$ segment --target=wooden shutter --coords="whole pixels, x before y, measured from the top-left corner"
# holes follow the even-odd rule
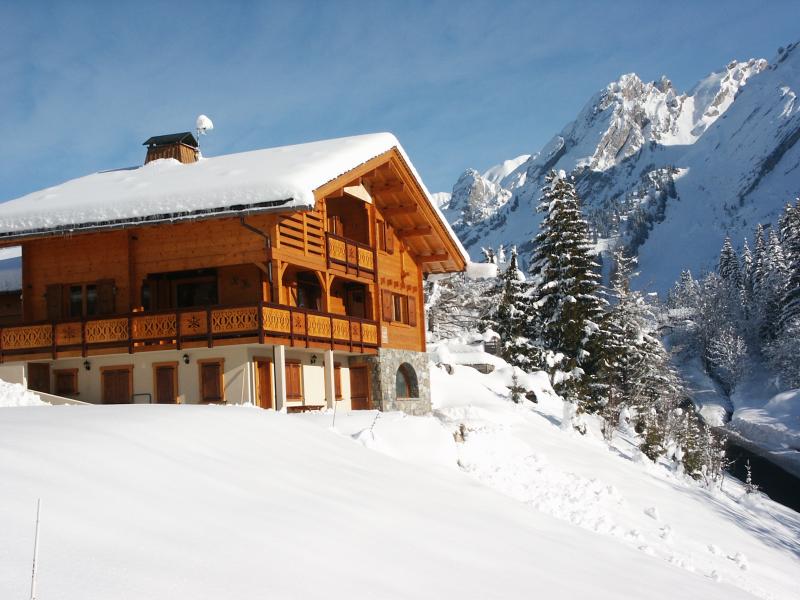
[[[393,242],[393,238],[390,227],[386,224],[384,227],[385,251],[388,253],[393,253],[394,249]]]
[[[341,373],[341,365],[335,362],[334,367],[334,376],[335,398],[338,399],[342,398]]]
[[[62,298],[63,290],[62,285],[58,284],[54,284],[52,285],[47,285],[46,290],[47,318],[50,320],[58,320],[62,318],[62,312],[63,302]]]
[[[177,366],[173,364],[168,365],[160,365],[155,367],[155,381],[156,403],[175,403],[177,400],[176,379],[176,372]]]
[[[223,401],[222,392],[222,370],[220,362],[207,362],[200,364],[201,374],[201,397],[203,402],[218,402]]]
[[[97,314],[104,315],[113,314],[115,309],[115,295],[114,280],[101,280],[97,282]]]
[[[407,306],[408,324],[413,327],[415,327],[417,323],[416,306],[416,302],[414,296],[407,296]]]
[[[64,396],[71,395],[77,395],[78,391],[77,386],[77,369],[63,369],[54,371],[55,390],[55,394]]]
[[[382,290],[382,317],[384,321],[392,321],[393,313],[393,304],[392,293],[387,290]]]
[[[303,398],[302,391],[302,367],[300,363],[296,362],[286,362],[285,368],[286,378],[286,395],[288,400],[300,400]]]

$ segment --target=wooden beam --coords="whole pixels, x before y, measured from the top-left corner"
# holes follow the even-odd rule
[[[405,189],[405,184],[401,181],[391,181],[384,183],[376,183],[371,186],[371,191],[373,195],[378,194],[401,192]]]
[[[446,253],[435,253],[437,254],[423,255],[418,256],[418,259],[423,263],[442,262],[450,259],[450,255]]]
[[[384,216],[389,217],[403,215],[413,214],[417,212],[419,208],[417,204],[412,204],[414,205],[410,205],[391,207],[382,209],[381,212]]]
[[[264,273],[267,274],[268,270],[266,264],[261,262],[253,262],[254,265]]]
[[[419,227],[408,229],[404,229],[396,230],[395,232],[398,237],[402,239],[415,236],[421,236],[430,235],[432,232],[432,226],[419,226]]]

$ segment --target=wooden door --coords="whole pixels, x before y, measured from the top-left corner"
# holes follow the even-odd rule
[[[102,398],[103,404],[123,404],[131,402],[132,390],[131,369],[127,367],[110,367],[104,369],[101,376]]]
[[[159,404],[173,404],[177,402],[177,397],[178,393],[177,386],[177,365],[174,363],[166,364],[154,365],[155,393],[155,402]]]
[[[28,363],[28,385],[29,389],[45,393],[50,393],[50,368],[49,364],[43,363]]]
[[[350,377],[350,384],[351,406],[351,410],[369,410],[371,407],[370,385],[368,367],[365,365],[358,365],[349,367]]]
[[[267,409],[273,408],[271,365],[271,361],[264,359],[255,359],[256,379],[256,400],[257,404],[260,408]]]

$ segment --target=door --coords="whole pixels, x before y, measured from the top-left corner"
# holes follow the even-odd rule
[[[109,367],[102,370],[102,400],[103,404],[121,404],[130,403],[132,394],[131,367]]]
[[[369,380],[369,373],[366,365],[357,365],[349,367],[350,377],[350,383],[351,405],[352,410],[369,410],[371,407],[371,402]]]
[[[155,391],[155,402],[159,404],[173,404],[177,402],[177,366],[174,362],[169,364],[161,364],[154,365]]]
[[[45,393],[50,393],[50,368],[49,364],[43,363],[28,363],[28,385],[29,389]]]
[[[271,379],[271,364],[269,360],[265,359],[255,359],[256,381],[256,388],[257,404],[260,408],[267,409],[273,408],[273,404]]]

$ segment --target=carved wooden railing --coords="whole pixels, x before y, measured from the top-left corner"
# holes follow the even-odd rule
[[[127,347],[129,352],[162,349],[167,345],[180,349],[185,342],[205,341],[210,348],[219,339],[255,337],[263,343],[266,337],[286,339],[290,345],[308,347],[310,342],[327,343],[332,347],[346,345],[352,350],[378,347],[377,324],[373,321],[292,307],[263,303],[259,305],[182,309],[167,312],[162,311],[105,317],[94,317],[78,321],[24,325],[0,328],[0,362],[4,355],[45,354],[55,358],[59,352],[80,350],[83,356],[93,349]]]
[[[330,233],[326,233],[326,238],[328,265],[340,265],[344,266],[347,272],[355,271],[358,276],[363,274],[374,277],[375,271],[375,250],[368,245]]]

